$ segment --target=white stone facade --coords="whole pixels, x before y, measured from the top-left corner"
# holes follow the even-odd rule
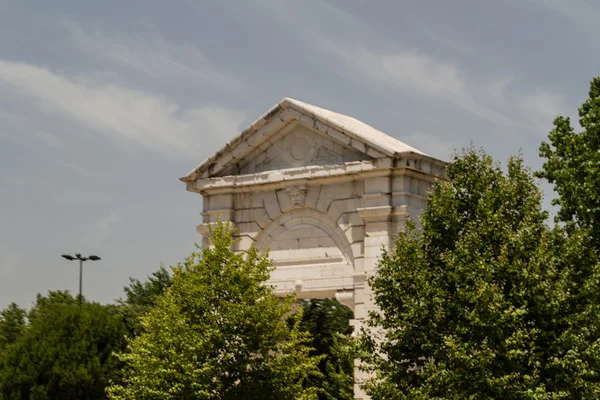
[[[445,163],[400,142],[352,118],[290,99],[284,99],[222,149],[183,178],[188,190],[203,195],[203,222],[197,229],[204,236],[202,244],[209,245],[207,225],[220,216],[221,220],[231,221],[239,238],[238,249],[244,249],[254,244],[264,250],[268,249],[276,267],[270,281],[282,295],[295,291],[300,298],[317,298],[334,297],[354,311],[354,325],[359,326],[373,306],[366,278],[375,269],[382,247],[391,245],[396,232],[403,229],[408,218],[415,220],[425,206],[427,193],[434,179],[444,176]],[[356,384],[355,395],[357,399],[367,399]]]

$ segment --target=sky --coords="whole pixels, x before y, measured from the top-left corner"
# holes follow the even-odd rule
[[[430,155],[448,160],[453,150],[473,143],[501,161],[521,151],[527,164],[536,170],[543,164],[537,152],[557,115],[576,117],[578,108],[587,96],[590,80],[600,72],[600,2],[580,0],[304,0],[195,1],[189,0],[105,0],[101,2],[56,0],[0,0],[0,309],[13,302],[29,308],[38,293],[61,289],[78,292],[78,266],[59,257],[65,253],[98,254],[103,260],[84,265],[84,296],[105,304],[121,297],[130,276],[143,280],[162,264],[171,265],[186,258],[200,239],[194,227],[201,222],[202,196],[187,192],[179,179],[285,96],[353,116]],[[547,207],[552,196],[551,186],[545,185]]]

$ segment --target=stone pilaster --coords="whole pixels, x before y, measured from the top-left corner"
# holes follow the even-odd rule
[[[204,196],[203,201],[203,211],[202,213],[203,223],[196,227],[197,232],[202,235],[202,246],[211,246],[209,227],[210,224],[215,223],[219,219],[224,222],[230,222],[233,228],[235,228],[233,218],[234,214],[233,203],[233,194],[229,193],[210,196]]]
[[[367,280],[375,271],[379,257],[383,248],[389,248],[393,236],[391,220],[393,209],[391,202],[391,180],[388,175],[365,180],[364,207],[356,209],[365,224],[363,275],[363,287],[360,294],[361,299],[356,301],[354,326],[356,331],[360,330],[364,321],[368,316],[368,312],[375,309],[372,292]],[[356,368],[355,373],[355,398],[363,400],[369,399],[360,388],[358,383],[367,377]]]

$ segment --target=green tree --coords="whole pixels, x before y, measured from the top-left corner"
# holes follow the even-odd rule
[[[141,306],[154,306],[156,303],[156,299],[163,294],[168,287],[172,284],[172,277],[168,270],[162,264],[159,269],[151,274],[145,282],[142,282],[137,279],[131,278],[129,286],[124,287],[126,298],[120,302],[128,304],[133,304]]]
[[[325,366],[325,372],[327,379],[326,384],[321,386],[330,397],[328,399],[354,399],[354,365],[357,353],[356,348],[356,340],[349,334],[335,333],[333,339],[332,344],[327,355],[329,361]]]
[[[280,299],[273,294],[272,287],[265,285],[272,267],[267,255],[260,255],[255,248],[239,253],[231,251],[233,241],[228,225],[219,222],[211,233],[214,247],[202,249],[174,268],[172,285],[158,300],[156,306],[142,318],[143,333],[129,342],[128,351],[118,355],[125,364],[123,383],[117,383],[109,389],[109,398],[117,399],[316,399],[315,389],[305,390],[302,385],[308,377],[318,373],[319,358],[309,355],[310,337],[299,329],[301,311],[290,329],[285,320],[291,311],[292,298]]]
[[[18,306],[16,303],[11,303],[8,307],[0,312],[0,354],[3,354],[7,347],[17,341],[17,340],[22,334],[26,324],[26,311]]]
[[[118,361],[113,352],[124,348],[126,331],[122,319],[115,306],[103,306],[99,304],[84,302],[80,309],[75,298],[65,292],[50,292],[48,296],[38,295],[36,303],[29,314],[29,323],[22,331],[17,340],[7,347],[0,362],[0,396],[6,400],[19,399],[63,399],[67,400],[98,399],[106,398],[105,389],[109,381],[115,379],[118,368]]]
[[[172,278],[167,268],[161,265],[159,269],[151,274],[145,282],[130,277],[130,284],[124,288],[126,298],[117,300],[119,305],[127,326],[132,335],[138,335],[141,331],[141,317],[147,313],[150,309],[156,305],[157,300],[167,289],[172,283]]]
[[[354,356],[348,352],[348,347],[351,341],[350,336],[353,330],[348,321],[354,316],[351,310],[343,306],[336,299],[313,299],[302,303],[303,312],[301,329],[310,333],[312,337],[312,350],[311,354],[322,357],[319,364],[320,376],[312,376],[307,383],[307,387],[315,387],[320,389],[319,400],[333,400],[354,399],[353,389],[354,383]]]
[[[540,156],[546,159],[542,171],[537,172],[537,176],[544,178],[553,184],[558,197],[553,199],[552,203],[559,206],[557,220],[565,223],[572,228],[581,227],[590,228],[595,246],[600,248],[600,77],[592,79],[588,98],[579,109],[579,121],[582,128],[582,132],[576,133],[569,118],[560,116],[554,120],[554,128],[548,136],[549,142],[542,143],[540,150]]]
[[[546,224],[547,213],[542,210],[540,191],[519,157],[510,158],[506,173],[484,153],[469,149],[455,156],[448,170],[448,181],[435,184],[422,219],[422,230],[417,230],[411,223],[405,233],[400,233],[394,247],[382,254],[376,274],[369,279],[379,311],[371,313],[361,337],[360,357],[373,378],[363,386],[374,400],[413,399],[595,399],[600,397],[600,266],[586,231],[579,230],[567,235],[559,228],[550,229]]]

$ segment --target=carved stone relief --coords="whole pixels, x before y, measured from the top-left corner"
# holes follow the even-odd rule
[[[346,162],[370,159],[370,157],[320,134],[302,126],[298,127],[287,133],[281,138],[273,140],[273,144],[268,148],[261,150],[257,149],[255,153],[250,157],[250,161],[241,167],[241,174],[253,173],[281,169],[303,167],[314,165],[327,165],[340,164]]]
[[[286,190],[290,197],[293,208],[297,208],[304,207],[305,203],[306,193],[307,191],[306,186],[293,186],[286,188]]]

